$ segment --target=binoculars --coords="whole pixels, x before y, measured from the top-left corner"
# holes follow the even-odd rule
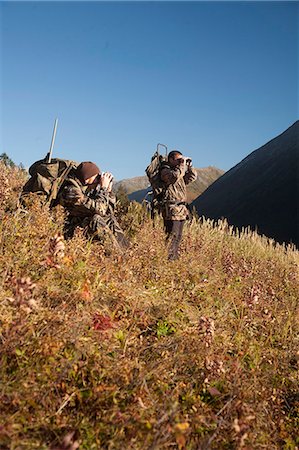
[[[181,163],[183,161],[187,162],[185,163],[190,166],[191,164],[192,166],[192,159],[188,157],[184,157],[180,158]]]

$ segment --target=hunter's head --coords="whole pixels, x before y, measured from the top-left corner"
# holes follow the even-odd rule
[[[169,153],[168,158],[169,165],[172,167],[176,167],[177,165],[181,164],[182,160],[182,156],[183,156],[181,152],[177,150],[174,150]]]
[[[89,185],[94,184],[97,180],[97,178],[100,178],[101,173],[100,169],[97,165],[93,163],[88,161],[89,162],[81,162],[79,166],[77,167],[76,171],[76,175],[79,179],[84,185]]]

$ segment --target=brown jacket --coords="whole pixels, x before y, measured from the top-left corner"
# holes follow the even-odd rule
[[[189,166],[186,167],[184,163],[176,167],[172,168],[166,162],[162,167],[160,175],[162,181],[165,185],[165,189],[163,193],[163,200],[162,213],[165,220],[185,220],[188,216],[188,210],[186,206],[187,202],[187,198],[186,185],[196,180],[197,176],[196,170]]]

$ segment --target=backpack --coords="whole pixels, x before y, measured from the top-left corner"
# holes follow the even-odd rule
[[[162,144],[158,144],[157,149],[151,159],[151,163],[148,166],[145,171],[151,185],[153,194],[152,197],[152,209],[159,207],[163,200],[163,195],[165,191],[165,184],[161,181],[160,173],[162,166],[166,164],[167,158],[167,147]],[[159,153],[159,146],[162,146],[166,148],[166,155],[164,156]]]
[[[37,193],[45,196],[51,207],[56,199],[60,188],[72,169],[74,169],[79,165],[76,162],[52,157],[51,162],[47,162],[45,157],[45,159],[37,161],[29,168],[29,174],[31,176],[24,186],[21,195],[22,198],[30,193]]]

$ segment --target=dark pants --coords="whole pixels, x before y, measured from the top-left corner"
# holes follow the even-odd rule
[[[168,259],[170,260],[174,260],[178,259],[179,255],[179,249],[180,243],[182,239],[183,225],[184,227],[185,220],[165,220],[164,218],[164,225],[167,237],[167,240],[170,240],[169,250],[168,255]]]

